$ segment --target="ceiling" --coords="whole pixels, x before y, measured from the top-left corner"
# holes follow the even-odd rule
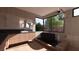
[[[63,9],[61,10],[66,11],[73,8],[74,7],[17,7],[17,8],[22,10],[27,11],[40,16],[44,16],[54,12],[58,10],[58,8]]]

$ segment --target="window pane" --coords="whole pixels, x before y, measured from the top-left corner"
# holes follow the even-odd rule
[[[43,31],[43,19],[37,18],[35,18],[36,26],[36,31]]]
[[[47,20],[45,20],[45,22],[44,26],[46,31],[54,31],[59,32],[63,32],[64,22],[63,14],[59,15],[60,14],[53,16],[47,18]]]
[[[79,8],[75,9],[74,10],[74,16],[79,16]]]

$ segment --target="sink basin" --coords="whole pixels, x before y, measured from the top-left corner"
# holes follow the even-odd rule
[[[21,33],[25,33],[30,31],[21,31]]]

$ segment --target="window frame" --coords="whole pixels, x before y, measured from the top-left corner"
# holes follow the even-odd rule
[[[75,16],[74,15],[74,11],[75,9],[79,9],[79,7],[75,7],[77,8],[73,8],[72,11],[72,17],[79,17],[79,15]]]
[[[43,27],[42,31],[45,31],[44,30],[44,19],[39,17],[35,17],[35,24],[36,24],[36,18],[41,19],[43,19]],[[36,32],[41,32],[41,31],[36,31],[36,29],[35,30]],[[35,29],[36,27],[36,25],[35,25]]]

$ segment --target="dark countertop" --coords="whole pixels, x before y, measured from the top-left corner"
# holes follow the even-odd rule
[[[32,31],[31,29],[27,28],[0,28],[0,30],[21,30]]]
[[[20,28],[1,28],[0,31],[0,45],[10,33],[10,35],[13,34],[17,34],[22,32],[20,31],[28,31],[27,34],[29,31],[32,32],[32,30],[28,28],[22,28],[24,29]]]

